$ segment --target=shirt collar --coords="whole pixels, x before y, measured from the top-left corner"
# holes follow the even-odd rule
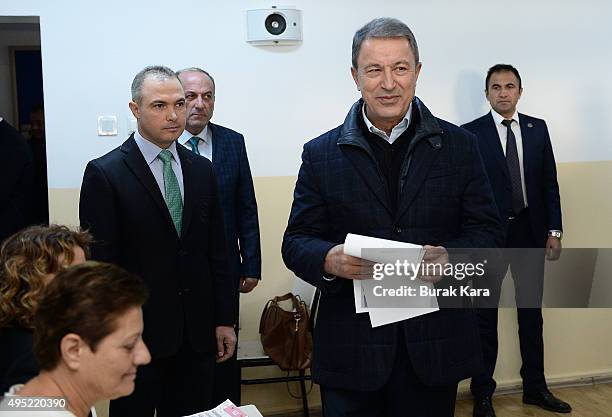
[[[150,165],[157,158],[159,154],[163,149],[146,139],[137,131],[134,134],[134,138],[136,143],[144,157],[148,165]],[[176,141],[170,145],[167,149],[171,152],[174,159],[177,163],[180,163],[178,155],[176,148]]]
[[[411,119],[412,111],[412,102],[411,102],[407,111],[403,118],[397,125],[393,127],[392,132],[397,129],[398,130],[405,131],[408,127],[410,123]],[[365,109],[366,103],[364,102],[362,106],[362,115],[367,128],[371,132],[378,135],[383,134],[387,138],[387,133],[373,125],[369,119],[367,118]]]
[[[190,132],[185,129],[182,134],[178,139],[179,143],[185,145],[189,145],[189,140],[194,136],[199,138],[209,145],[211,139],[210,134],[209,124],[208,122],[202,131],[196,135],[192,135]]]
[[[507,119],[498,113],[493,109],[491,109],[491,113],[493,118],[496,125],[501,125],[503,120]],[[517,110],[516,109],[511,119],[516,122],[520,125],[519,119],[519,115]]]

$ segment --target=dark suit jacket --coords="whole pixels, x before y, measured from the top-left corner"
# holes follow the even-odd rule
[[[523,150],[523,161],[526,193],[533,239],[541,246],[545,246],[549,230],[562,230],[562,218],[555,160],[547,127],[544,120],[519,113]],[[507,227],[508,215],[511,211],[512,201],[512,192],[510,179],[505,157],[492,115],[489,113],[462,126],[477,136],[479,142],[479,146],[492,187],[496,203],[505,226]]]
[[[181,237],[177,234],[161,192],[150,169],[132,136],[123,145],[88,164],[85,171],[80,198],[80,226],[91,230],[96,240],[91,249],[93,259],[115,263],[142,277],[150,290],[149,299],[144,307],[144,339],[154,358],[172,355],[180,349],[184,332],[195,351],[216,351],[214,328],[219,325],[231,325],[235,323],[235,281],[229,271],[222,217],[218,201],[216,182],[210,161],[194,154],[181,146],[177,146],[184,180],[184,205]]]
[[[444,310],[398,323],[372,329],[367,314],[355,314],[352,281],[339,278],[327,283],[322,277],[325,256],[333,246],[344,242],[346,235],[352,233],[421,244],[442,245],[449,248],[495,247],[501,243],[502,230],[474,136],[445,121],[435,118],[416,97],[413,103],[416,107],[415,134],[402,168],[397,214],[391,213],[389,192],[358,122],[361,115],[362,100],[353,105],[344,124],[307,143],[304,148],[290,216],[282,245],[283,260],[296,275],[321,289],[322,293],[314,336],[313,373],[316,381],[324,386],[363,391],[379,389],[387,380],[393,367],[399,332],[404,332],[408,353],[417,374],[424,383],[432,385],[447,385],[469,376],[480,369],[481,359],[478,337],[471,309]]]
[[[30,218],[30,210],[33,182],[33,165],[32,154],[26,141],[19,132],[3,119],[0,123],[0,187],[1,191],[0,196],[0,243],[5,239],[29,224]]]
[[[217,179],[220,204],[224,217],[230,262],[235,276],[261,278],[261,257],[260,238],[257,207],[251,172],[247,156],[244,138],[241,134],[219,125],[208,123],[212,133],[213,149],[213,166]]]

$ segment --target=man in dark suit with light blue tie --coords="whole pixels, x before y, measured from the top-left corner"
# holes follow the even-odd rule
[[[236,299],[240,293],[247,293],[253,290],[261,277],[261,251],[257,207],[252,177],[247,156],[244,137],[240,134],[230,129],[209,122],[214,113],[215,93],[215,83],[213,77],[207,72],[199,68],[192,67],[177,72],[185,91],[187,113],[186,118],[186,128],[178,141],[196,154],[201,155],[212,161],[217,180],[221,207],[223,213],[232,275],[235,279]],[[214,400],[220,403],[228,398],[238,404],[240,400],[240,373],[235,355],[230,360],[216,365],[215,372],[215,389]],[[236,307],[240,303],[236,300]]]
[[[516,107],[522,93],[522,83],[518,70],[511,65],[499,64],[489,68],[485,82],[485,94],[492,108],[490,113],[462,126],[477,136],[480,149],[506,233],[505,248],[514,248],[505,251],[503,263],[496,276],[488,283],[498,297],[502,281],[509,266],[512,273],[518,310],[519,334],[522,361],[521,374],[523,381],[523,402],[539,406],[550,411],[566,413],[571,411],[570,405],[558,399],[548,390],[544,375],[543,324],[541,305],[545,256],[552,261],[559,257],[561,249],[562,225],[559,190],[552,146],[545,121],[517,112]],[[483,308],[478,311],[479,324],[486,372],[472,378],[471,389],[474,396],[474,417],[495,417],[491,398],[496,386],[493,376],[498,351],[497,330],[497,308]]]
[[[212,164],[175,143],[185,127],[185,96],[180,82],[174,72],[167,67],[153,66],[142,70],[133,78],[130,108],[138,123],[138,129],[120,146],[103,156],[89,162],[84,173],[80,202],[80,223],[96,237],[91,251],[93,259],[116,263],[141,276],[147,285],[150,296],[143,309],[145,325],[143,337],[152,355],[151,363],[138,369],[135,390],[130,396],[111,401],[110,416],[153,417],[172,417],[193,414],[212,407],[214,361],[225,361],[233,355],[236,342],[234,327],[236,322],[234,288],[227,255],[223,222]],[[128,344],[124,351],[130,352]]]

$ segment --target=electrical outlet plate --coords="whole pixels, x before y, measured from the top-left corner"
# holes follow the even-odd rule
[[[98,136],[115,136],[118,134],[117,129],[117,117],[113,115],[111,116],[98,116]]]

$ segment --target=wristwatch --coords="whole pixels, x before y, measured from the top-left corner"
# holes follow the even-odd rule
[[[548,232],[548,236],[556,237],[557,238],[561,240],[563,235],[562,231],[556,230],[552,230]]]

